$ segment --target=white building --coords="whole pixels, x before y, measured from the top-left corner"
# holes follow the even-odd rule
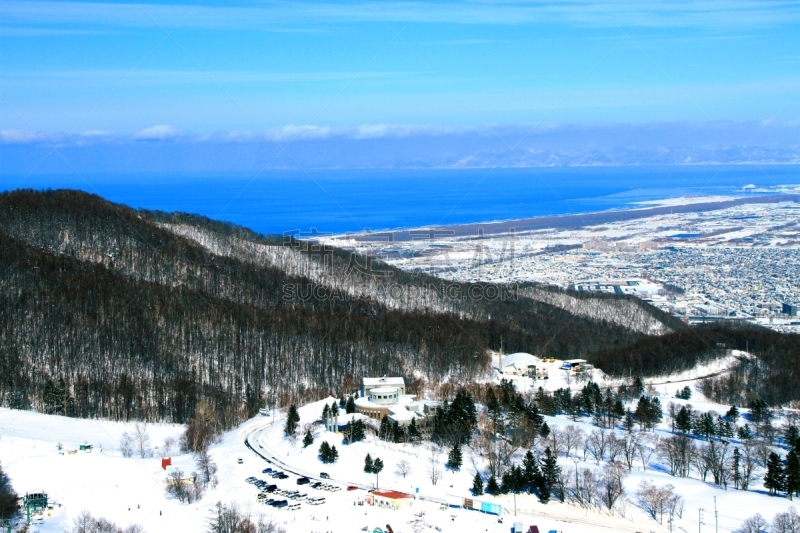
[[[378,378],[363,378],[362,396],[355,400],[356,408],[358,413],[376,420],[381,420],[384,416],[388,416],[390,420],[404,426],[409,425],[414,418],[424,418],[423,411],[413,395],[405,394],[405,383],[402,377],[384,377]]]

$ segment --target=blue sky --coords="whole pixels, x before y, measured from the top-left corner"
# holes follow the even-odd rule
[[[532,129],[583,125],[616,127],[671,123],[715,125],[706,130],[745,129],[750,133],[729,143],[745,143],[777,124],[794,144],[800,116],[800,3],[763,0],[632,1],[596,2],[581,0],[546,1],[402,2],[66,2],[1,0],[0,11],[0,143],[40,142],[46,139],[79,143],[134,141],[249,139],[287,140],[345,136],[349,138],[451,134],[509,127],[523,135]]]

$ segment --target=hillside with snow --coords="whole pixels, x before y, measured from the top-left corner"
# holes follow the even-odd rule
[[[193,457],[176,449],[183,427],[170,424],[147,424],[146,457],[125,457],[122,450],[123,434],[136,435],[136,424],[95,420],[84,420],[0,408],[0,460],[18,492],[46,491],[55,506],[33,519],[33,532],[62,532],[84,510],[122,525],[139,524],[149,533],[174,531],[203,532],[218,500],[254,515],[262,514],[287,531],[369,531],[389,524],[395,532],[453,531],[507,531],[515,521],[549,530],[580,533],[596,531],[696,531],[701,516],[704,530],[718,524],[721,531],[733,531],[757,511],[768,520],[794,506],[786,497],[768,495],[763,483],[764,465],[757,465],[748,490],[736,490],[731,479],[721,486],[691,470],[688,477],[672,476],[658,445],[674,435],[668,414],[670,405],[689,406],[698,413],[726,414],[731,406],[715,403],[697,393],[700,380],[730,371],[731,358],[719,360],[695,371],[645,383],[648,396],[660,398],[665,418],[650,431],[634,427],[629,434],[618,421],[613,429],[601,430],[594,419],[584,416],[544,416],[551,436],[537,440],[536,451],[548,445],[560,450],[558,461],[568,488],[574,475],[588,483],[587,475],[600,474],[611,459],[624,462],[621,450],[599,452],[587,443],[601,432],[621,441],[628,435],[637,437],[643,445],[623,477],[624,495],[610,508],[599,502],[582,502],[573,495],[543,503],[534,495],[525,493],[473,496],[471,490],[476,472],[486,477],[489,466],[478,434],[463,449],[463,464],[458,472],[446,467],[448,449],[426,441],[406,443],[387,442],[369,431],[366,440],[347,444],[342,433],[329,431],[322,422],[324,407],[337,400],[331,397],[299,407],[298,431],[292,439],[284,434],[285,416],[279,411],[256,417],[223,434],[209,451],[218,468],[216,486],[205,491],[200,500],[190,504],[180,503],[165,493],[167,472],[161,468],[161,455],[170,455],[173,467],[189,472],[196,468]],[[298,510],[274,509],[255,500],[259,490],[245,480],[252,476],[304,494]],[[670,521],[642,504],[640,492],[643,483],[659,488],[671,485],[681,500]],[[541,385],[550,392],[569,386],[578,391],[580,382],[557,370],[561,361],[554,361],[550,379],[534,383],[527,377],[506,376],[523,395]],[[410,506],[397,510],[368,505],[372,488],[413,495]],[[502,505],[501,516],[461,508],[465,497]],[[779,430],[797,423],[800,413],[789,408],[773,412],[772,425]],[[322,441],[337,447],[339,458],[334,464],[323,464],[317,455]],[[381,459],[386,467],[378,476],[363,472],[365,455]],[[339,488],[333,492],[296,483],[301,475]],[[508,455],[509,464],[520,464],[527,448],[515,446]],[[736,427],[755,426],[748,410],[743,408]],[[779,432],[769,448],[785,456],[786,449]],[[289,478],[274,480],[261,471],[267,468],[284,471]],[[689,400],[674,397],[686,387],[694,392]],[[738,436],[728,439],[731,447],[741,448],[745,441]],[[693,436],[693,443],[700,448],[713,442]],[[302,437],[308,429],[314,443],[305,447]],[[311,497],[324,497],[325,504],[309,505]],[[92,444],[92,452],[76,451],[81,444]],[[570,434],[580,442],[562,443]],[[631,400],[626,406],[634,410],[636,402]],[[405,461],[409,468],[398,468]]]

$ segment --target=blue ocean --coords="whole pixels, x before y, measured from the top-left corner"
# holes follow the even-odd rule
[[[121,174],[0,176],[0,189],[33,188],[73,188],[98,194],[110,200],[138,208],[195,213],[236,223],[262,233],[280,233],[297,230],[335,233],[469,223],[610,210],[632,207],[634,202],[692,195],[743,195],[742,188],[750,184],[763,188],[800,183],[800,166],[751,166],[530,168],[522,169],[447,169],[270,171],[257,176],[244,174]]]

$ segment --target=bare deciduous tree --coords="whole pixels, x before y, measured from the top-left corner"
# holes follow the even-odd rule
[[[568,425],[561,433],[561,439],[567,457],[569,457],[572,450],[576,451],[583,445],[584,434],[583,430],[573,425]]]
[[[135,424],[133,437],[137,453],[139,454],[141,458],[149,457],[153,454],[150,448],[150,440],[149,431],[146,422],[140,422]]]
[[[638,448],[639,456],[642,463],[643,472],[646,472],[647,468],[650,464],[658,446],[660,441],[659,437],[655,436],[643,435],[642,438],[641,444]]]
[[[604,429],[599,429],[591,432],[587,439],[586,445],[589,453],[595,460],[598,465],[601,462],[606,454],[609,444],[609,439],[610,433]]]
[[[690,471],[690,467],[693,461],[696,450],[692,439],[685,435],[681,434],[660,440],[657,452],[659,456],[666,464],[669,470],[670,475],[682,477],[687,477]]]
[[[776,514],[773,519],[770,531],[772,533],[800,533],[800,517],[794,507],[790,507],[787,512]]]
[[[400,460],[396,465],[395,474],[404,478],[412,472],[412,468],[410,463],[406,460]]]
[[[434,446],[431,450],[431,454],[428,460],[428,465],[427,472],[432,485],[436,485],[440,478],[442,473],[440,461],[440,453],[438,449]]]
[[[633,463],[639,454],[639,448],[641,445],[641,438],[639,433],[635,432],[626,433],[618,440],[621,442],[622,450],[622,454],[625,460],[628,470],[632,470]]]
[[[236,504],[225,505],[221,502],[217,502],[212,511],[211,517],[208,519],[206,533],[286,533],[285,529],[277,525],[272,519],[267,517],[263,514],[258,514],[254,516],[247,512],[240,510]]]
[[[123,529],[108,520],[104,518],[95,518],[87,511],[82,511],[73,521],[73,528],[67,530],[67,533],[144,533],[144,529],[138,524],[132,524]]]
[[[759,468],[758,451],[758,444],[751,440],[742,441],[741,452],[742,452],[740,466],[741,478],[740,482],[742,490],[748,490],[749,484],[755,476],[758,468]]]
[[[550,427],[550,433],[549,437],[550,447],[554,454],[557,456],[564,450],[564,430],[563,430],[556,426]]]
[[[628,474],[623,464],[619,462],[609,462],[604,466],[603,475],[600,480],[600,496],[603,503],[609,511],[613,513],[614,507],[618,500],[624,496],[624,491],[623,480]]]
[[[737,533],[766,533],[769,529],[769,525],[766,521],[760,514],[757,514],[745,520],[736,532]]]
[[[132,437],[126,432],[124,432],[121,437],[119,445],[121,454],[125,457],[128,458],[132,457],[134,448],[134,442]]]
[[[636,494],[637,498],[637,502],[639,506],[661,524],[663,523],[663,515],[668,514],[672,515],[680,508],[682,513],[682,497],[675,493],[675,487],[670,484],[659,487],[644,480],[640,482],[639,488]]]

